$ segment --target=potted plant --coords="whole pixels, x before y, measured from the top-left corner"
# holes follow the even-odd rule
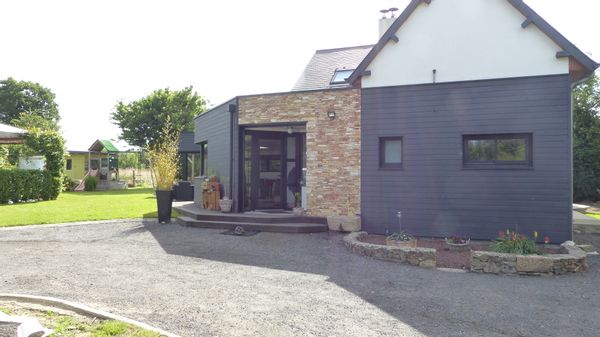
[[[173,193],[172,193],[175,180],[177,176],[179,159],[178,152],[178,146],[179,132],[173,128],[169,118],[167,120],[158,139],[148,147],[148,152],[151,170],[154,178],[157,202],[158,217],[159,223],[169,223],[171,219]]]
[[[224,187],[227,182],[228,177],[222,177],[221,180],[223,187],[224,194],[223,198],[219,200],[219,205],[222,213],[230,213],[232,210],[233,200],[229,198],[228,194],[228,189]]]
[[[470,238],[464,238],[460,236],[456,235],[453,236],[449,238],[445,238],[446,243],[450,250],[461,251],[463,251],[470,247]]]
[[[417,248],[417,240],[411,235],[401,231],[402,232],[395,232],[385,238],[386,245],[399,247],[404,248]]]
[[[304,215],[304,210],[301,206],[301,194],[298,192],[296,192],[295,194],[294,192],[295,206],[293,209],[293,214],[296,216],[300,216]]]

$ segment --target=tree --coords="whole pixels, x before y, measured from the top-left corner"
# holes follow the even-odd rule
[[[57,104],[55,102],[55,96],[51,90],[37,83],[24,81],[17,81],[10,77],[5,80],[0,81],[0,123],[13,124],[14,120],[27,118],[27,116],[35,116],[45,121],[55,129],[57,129],[58,122],[60,118]]]
[[[143,148],[153,145],[161,136],[161,132],[165,127],[165,122],[169,118],[174,127],[173,132],[189,131],[193,130],[193,119],[206,110],[207,101],[201,96],[194,92],[191,86],[179,91],[173,91],[167,88],[154,91],[153,93],[139,100],[128,103],[119,102],[111,116],[115,124],[121,128],[120,138],[126,141],[131,145]]]
[[[573,137],[574,193],[574,198],[576,201],[587,200],[597,201],[600,197],[598,190],[600,187],[600,82],[598,77],[595,76],[590,79],[576,88],[573,93]]]

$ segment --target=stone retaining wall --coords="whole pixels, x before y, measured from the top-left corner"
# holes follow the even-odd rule
[[[405,263],[416,266],[427,268],[436,268],[436,250],[428,248],[405,248],[372,244],[359,241],[360,237],[367,235],[367,232],[355,232],[347,235],[344,239],[344,243],[352,252],[378,259]]]
[[[537,255],[525,255],[507,254],[484,251],[473,251],[471,255],[471,271],[481,273],[508,274],[531,275],[545,275],[545,276],[584,272],[587,268],[586,253],[582,250],[571,243],[564,243],[560,246],[565,253],[541,256]]]

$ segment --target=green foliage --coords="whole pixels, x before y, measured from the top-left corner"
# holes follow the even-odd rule
[[[20,128],[25,129],[37,128],[43,130],[53,130],[58,131],[59,128],[57,123],[54,120],[48,119],[42,116],[33,114],[25,113],[21,113],[18,117],[12,120],[13,125]]]
[[[9,77],[5,80],[0,81],[0,123],[13,124],[13,120],[19,118],[23,118],[22,114],[38,116],[56,126],[60,118],[57,104],[55,102],[55,96],[50,89],[33,82],[19,81]]]
[[[131,168],[135,169],[140,168],[141,159],[140,161],[141,153],[139,152],[128,152],[124,153],[120,153],[119,156],[119,167],[123,169],[130,168]]]
[[[55,198],[55,188],[53,182],[54,179],[50,172],[46,171],[32,170],[8,169],[0,169],[0,203],[7,203],[9,200],[14,202],[18,201],[37,200],[39,199],[48,200]]]
[[[175,127],[178,134],[183,130],[189,131],[193,130],[193,119],[206,110],[207,101],[201,96],[194,92],[191,86],[179,91],[173,91],[169,89],[160,89],[145,97],[129,103],[119,102],[111,116],[115,124],[121,128],[121,133],[120,138],[128,142],[129,144],[143,148],[153,145],[159,139],[168,116]]]
[[[506,233],[502,232],[500,236],[490,247],[492,251],[500,253],[504,253],[524,255],[541,254],[541,252],[534,241],[521,234],[507,230]]]
[[[63,178],[65,169],[65,153],[64,140],[58,131],[52,130],[42,130],[35,128],[29,129],[25,139],[25,145],[34,152],[45,157],[45,170],[51,174],[52,178],[51,183],[53,187],[50,199],[56,199],[62,189]]]
[[[68,176],[64,176],[63,178],[62,191],[65,192],[73,191],[77,186],[79,182],[72,180]]]
[[[95,191],[97,186],[97,178],[93,176],[88,176],[85,178],[84,185],[85,191]]]
[[[9,160],[9,149],[5,146],[0,146],[0,168],[8,168],[12,166],[12,165]]]
[[[596,190],[600,188],[600,82],[598,77],[596,76],[577,87],[573,93],[573,155],[574,175],[573,179],[574,187],[574,201],[589,200],[595,201],[600,199],[600,193]]]

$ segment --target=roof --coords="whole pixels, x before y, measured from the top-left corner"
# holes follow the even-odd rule
[[[96,152],[101,152],[104,148],[108,152],[120,152],[113,144],[110,140],[97,140],[90,146],[89,151]]]
[[[317,50],[292,89],[292,91],[300,91],[324,89],[344,87],[350,84],[332,85],[330,83],[336,69],[346,69],[351,70],[355,69],[370,51],[373,45],[365,45],[359,46],[331,49]]]
[[[559,46],[563,51],[557,51],[557,57],[568,56],[573,58],[587,69],[588,74],[592,74],[600,65],[594,61],[569,41],[525,3],[521,0],[506,0],[524,16],[524,21],[521,27],[525,28],[530,24],[534,24],[545,34]],[[356,68],[352,74],[348,79],[348,83],[353,83],[366,72],[368,66],[385,46],[390,39],[394,40],[398,39],[395,35],[398,30],[406,21],[419,5],[423,3],[430,4],[432,0],[412,0],[409,4],[380,39]]]
[[[25,130],[8,125],[0,123],[0,143],[20,143],[26,133]]]

